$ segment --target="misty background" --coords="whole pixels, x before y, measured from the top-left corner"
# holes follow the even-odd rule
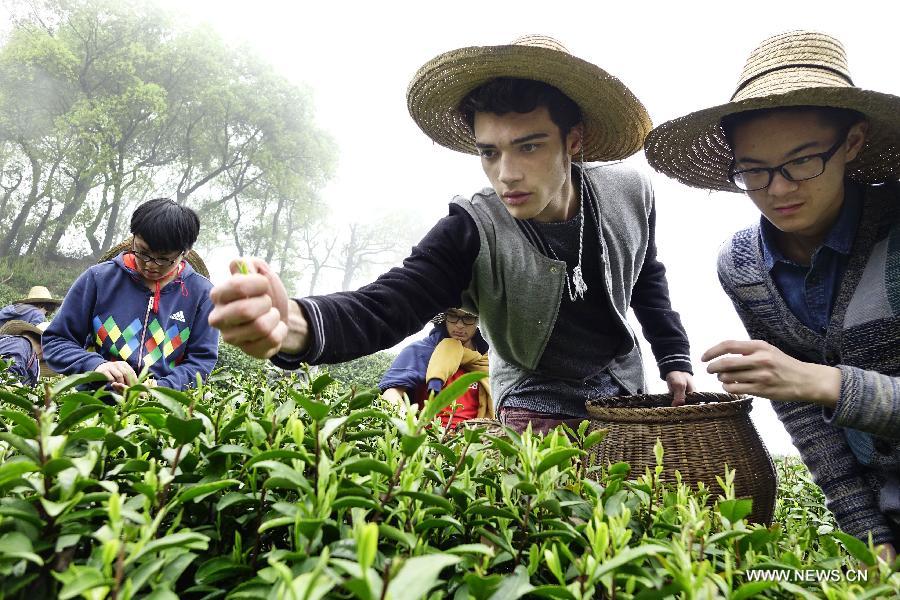
[[[227,275],[227,260],[241,254],[261,256],[273,264],[295,295],[359,288],[398,262],[443,214],[454,194],[469,195],[488,184],[477,159],[437,146],[419,131],[406,112],[405,88],[416,69],[437,54],[462,46],[502,44],[529,32],[555,36],[575,54],[618,76],[645,103],[655,124],[729,99],[748,52],[767,36],[796,28],[818,29],[839,37],[846,47],[854,80],[860,87],[898,94],[896,10],[890,3],[856,2],[851,5],[823,2],[763,2],[735,7],[713,2],[586,2],[322,3],[210,1],[2,1],[0,11],[0,266],[41,279],[58,295],[69,286],[71,269],[93,262],[127,235],[127,219],[135,205],[152,197],[171,196],[200,212],[204,226],[197,248],[217,282]],[[667,267],[673,306],[679,311],[691,339],[697,388],[721,391],[698,358],[705,349],[726,338],[747,338],[717,280],[714,265],[719,246],[730,234],[760,218],[747,197],[686,188],[654,172],[638,154],[626,161],[650,175],[656,192],[658,254]],[[796,453],[767,400],[755,400],[752,417],[771,453]],[[645,344],[651,391],[666,390]]]

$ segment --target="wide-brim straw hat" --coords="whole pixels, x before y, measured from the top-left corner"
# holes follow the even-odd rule
[[[49,322],[46,321],[36,325],[23,320],[14,319],[7,322],[0,328],[0,335],[33,335],[40,341],[45,329],[49,326]]]
[[[204,261],[196,251],[190,250],[185,256],[184,260],[186,260],[196,272],[209,279],[210,275]],[[110,260],[122,252],[132,248],[133,241],[133,237],[130,237],[110,249],[100,257],[97,264]]]
[[[36,338],[38,343],[42,343],[42,337],[43,333],[49,326],[49,321],[45,321],[36,325],[30,323],[22,320],[10,320],[0,327],[0,335],[7,335],[32,336]],[[51,377],[58,374],[50,368],[42,358],[39,362],[39,377]]]
[[[720,124],[723,116],[751,110],[798,106],[834,107],[859,111],[869,120],[866,143],[856,159],[847,165],[847,177],[870,185],[898,179],[900,172],[900,97],[855,87],[850,74],[844,47],[836,38],[814,31],[792,31],[768,38],[751,52],[730,102],[695,112],[659,125],[646,139],[645,151],[649,164],[659,171],[688,185],[706,189],[741,192],[728,178],[733,155]]]
[[[29,291],[26,297],[15,301],[16,304],[42,304],[58,306],[62,303],[61,299],[53,298],[48,288],[43,286],[32,286]]]
[[[582,112],[584,128],[584,159],[591,161],[607,161],[623,159],[638,151],[652,124],[645,107],[621,81],[595,65],[573,55],[559,42],[546,36],[533,35],[520,38],[507,45],[466,47],[441,54],[421,67],[410,82],[407,92],[408,109],[414,121],[430,138],[442,146],[468,154],[478,154],[473,134],[458,108],[462,100],[474,89],[494,79],[502,77],[536,80],[554,86],[576,103]]]

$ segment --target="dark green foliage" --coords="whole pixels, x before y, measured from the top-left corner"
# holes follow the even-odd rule
[[[723,474],[719,489],[694,492],[679,482],[661,482],[662,467],[631,475],[626,464],[608,466],[590,480],[585,450],[601,437],[583,427],[578,432],[489,436],[478,430],[444,431],[433,426],[433,417],[480,374],[467,374],[418,413],[399,418],[373,392],[345,391],[324,375],[307,384],[289,376],[268,384],[263,374],[218,372],[205,387],[185,392],[134,386],[122,397],[77,390],[90,376],[62,378],[36,390],[0,385],[0,598],[204,598],[515,599],[523,596],[553,598],[742,598],[827,597],[890,597],[900,581],[898,570],[876,560],[867,544],[819,529],[828,519],[805,470],[792,461],[779,464],[785,483],[779,500],[778,523],[769,529],[746,524],[747,501],[733,497],[733,473]],[[852,570],[870,564],[866,583],[843,579],[821,583],[748,581],[748,571],[760,568]],[[714,510],[705,505],[708,493],[720,498]]]
[[[33,285],[42,285],[48,288],[54,297],[62,298],[75,280],[84,270],[92,264],[90,261],[57,257],[49,258],[34,256],[21,256],[17,257],[7,256],[0,259],[0,281],[5,281],[0,286],[0,306],[4,306],[16,298],[21,298]]]
[[[387,352],[377,352],[377,353],[359,358],[348,362],[322,366],[322,368],[333,377],[348,387],[354,387],[361,389],[376,387],[381,378],[397,356]]]

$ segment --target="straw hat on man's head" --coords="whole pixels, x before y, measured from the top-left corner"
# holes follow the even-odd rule
[[[584,160],[603,161],[623,159],[638,151],[652,124],[644,106],[621,81],[595,65],[574,56],[559,42],[549,37],[533,35],[520,38],[507,45],[468,47],[444,53],[431,60],[418,70],[408,87],[407,98],[409,112],[420,128],[434,141],[448,148],[470,154],[477,154],[473,133],[459,109],[460,103],[473,90],[497,78],[515,78],[539,81],[555,87],[577,104],[581,111],[584,125]]]
[[[42,342],[42,336],[44,332],[50,325],[49,321],[45,321],[36,325],[30,323],[22,320],[10,320],[0,327],[0,335],[11,335],[24,336],[31,339],[39,348]],[[46,364],[42,357],[39,362],[39,373],[41,377],[50,377],[57,374]]]
[[[0,328],[0,335],[9,335],[26,336],[36,340],[40,343],[43,333],[50,324],[46,321],[36,325],[26,321],[14,319],[7,322]]]
[[[844,48],[838,40],[826,34],[809,31],[793,31],[768,38],[751,52],[730,102],[695,112],[662,124],[652,131],[645,142],[645,151],[648,161],[655,169],[690,186],[729,191],[741,191],[729,180],[732,152],[720,123],[724,116],[751,110],[809,106],[848,109],[862,113],[869,122],[865,146],[854,161],[847,165],[847,174],[852,180],[870,184],[896,180],[900,174],[900,97],[856,87],[851,77]]]
[[[33,286],[30,289],[26,297],[15,301],[16,304],[25,304],[40,305],[57,306],[61,304],[63,300],[53,298],[48,288],[43,286]]]

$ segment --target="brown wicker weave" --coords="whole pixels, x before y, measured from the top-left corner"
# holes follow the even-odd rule
[[[485,428],[485,434],[497,436],[504,436],[505,434],[503,427],[499,420],[487,418],[475,418],[462,421],[458,424],[462,427],[471,428]]]
[[[196,272],[209,279],[209,272],[202,258],[194,250],[190,250],[184,258],[192,267]],[[98,263],[104,262],[113,258],[123,251],[130,249],[132,245],[132,236],[128,238],[110,249],[99,258]]]
[[[675,482],[675,470],[680,471],[683,481],[691,485],[701,480],[711,492],[710,505],[721,491],[715,476],[724,476],[725,464],[735,471],[735,497],[752,497],[753,510],[748,520],[769,525],[773,515],[777,483],[775,471],[771,458],[749,417],[752,402],[751,397],[697,392],[689,393],[685,406],[671,407],[671,395],[664,394],[609,398],[591,401],[587,406],[592,429],[603,428],[609,431],[605,439],[592,450],[591,463],[606,465],[622,461],[629,463],[635,476],[656,465],[653,449],[658,437],[665,450],[663,476],[667,482]]]

